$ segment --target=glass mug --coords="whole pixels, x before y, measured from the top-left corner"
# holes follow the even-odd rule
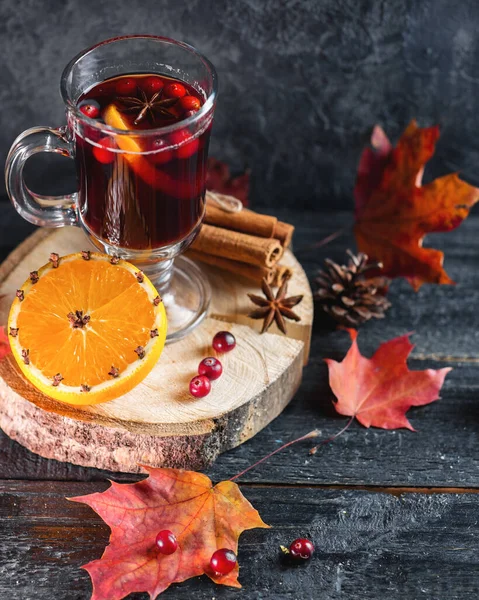
[[[66,107],[67,125],[61,128],[35,127],[24,132],[14,142],[6,161],[6,185],[11,201],[20,215],[33,224],[47,227],[80,226],[92,244],[101,251],[130,261],[147,274],[162,297],[167,311],[169,327],[167,341],[171,342],[183,337],[202,321],[209,306],[211,291],[200,269],[192,261],[179,255],[190,245],[199,231],[204,214],[206,166],[209,139],[217,95],[217,77],[214,67],[206,58],[190,45],[167,38],[147,35],[134,35],[110,39],[80,53],[66,66],[61,79],[61,94]],[[187,83],[197,90],[205,101],[196,113],[174,124],[153,129],[133,130],[120,130],[85,115],[77,108],[78,99],[96,84],[115,76],[144,73],[172,76]],[[23,179],[23,168],[29,157],[38,152],[56,152],[75,160],[79,187],[78,191],[70,195],[45,199],[28,189]],[[95,161],[93,150],[106,137],[110,138],[114,159],[108,166]],[[155,153],[173,151],[182,156],[164,164],[162,160],[153,160]],[[186,143],[195,151],[180,152],[179,148]]]

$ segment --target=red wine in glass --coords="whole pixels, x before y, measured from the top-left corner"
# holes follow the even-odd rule
[[[181,80],[151,73],[125,75],[106,80],[94,86],[79,98],[78,107],[86,117],[103,122],[117,130],[129,131],[123,134],[106,135],[93,125],[84,127],[81,135],[76,136],[76,148],[80,193],[79,208],[82,221],[89,231],[112,246],[134,250],[162,248],[187,238],[198,226],[204,211],[205,174],[210,128],[193,137],[186,123],[182,128],[181,123],[196,113],[204,102],[202,95],[192,86]]]

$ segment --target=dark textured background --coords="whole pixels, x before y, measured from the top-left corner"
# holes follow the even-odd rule
[[[3,161],[12,140],[25,128],[39,124],[57,125],[64,122],[58,88],[61,72],[66,62],[83,48],[111,36],[130,33],[154,33],[188,41],[205,53],[215,63],[220,75],[220,95],[211,154],[230,162],[237,170],[249,165],[253,172],[253,198],[258,203],[320,209],[351,207],[355,170],[360,151],[376,121],[382,124],[395,140],[412,116],[418,118],[421,125],[440,123],[443,135],[428,175],[459,169],[471,183],[478,183],[479,144],[476,133],[479,123],[476,106],[479,86],[478,59],[479,4],[474,0],[269,0],[105,0],[0,0],[0,124],[1,128],[0,155]],[[61,179],[63,170],[57,170],[48,179]]]

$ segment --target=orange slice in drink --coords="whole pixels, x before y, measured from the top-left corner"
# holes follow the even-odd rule
[[[140,144],[138,136],[124,135],[116,135],[115,140],[120,149],[124,151],[122,155],[135,173],[141,177],[149,186],[171,196],[181,199],[189,200],[199,195],[201,188],[196,180],[191,181],[186,181],[176,180],[164,171],[156,168],[148,159],[148,154],[141,154],[144,150]],[[130,126],[126,118],[113,103],[107,106],[102,115],[106,123],[117,130],[128,130]],[[192,143],[197,150],[197,140],[193,139],[191,135],[185,135],[181,140],[181,146],[188,144],[192,147]]]
[[[8,323],[12,353],[25,377],[38,389],[54,399],[71,404],[86,405],[109,401],[129,391],[146,377],[157,362],[165,344],[167,325],[165,309],[154,287],[147,277],[128,262],[97,253],[84,252],[63,257],[52,255],[53,261],[34,272],[18,292],[11,308]]]

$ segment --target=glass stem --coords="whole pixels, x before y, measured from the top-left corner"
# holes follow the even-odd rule
[[[166,302],[171,281],[173,274],[173,259],[168,259],[157,263],[150,263],[143,265],[135,261],[135,263],[145,274],[151,281],[157,290],[159,294],[163,299],[164,302]]]

